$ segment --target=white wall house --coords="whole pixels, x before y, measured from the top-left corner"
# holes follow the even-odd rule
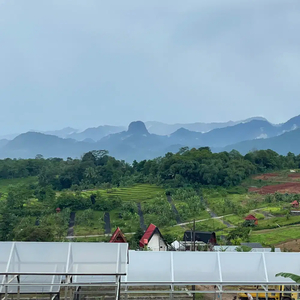
[[[165,242],[160,234],[156,232],[157,233],[154,233],[149,241],[147,246],[149,250],[156,251],[167,251],[167,246]]]
[[[140,247],[143,248],[147,247],[149,250],[154,251],[167,251],[167,245],[162,236],[158,228],[154,224],[150,224],[140,241]]]

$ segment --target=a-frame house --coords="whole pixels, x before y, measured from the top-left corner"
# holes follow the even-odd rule
[[[112,243],[127,243],[127,241],[123,233],[122,232],[119,227],[118,227],[113,234],[109,242]]]

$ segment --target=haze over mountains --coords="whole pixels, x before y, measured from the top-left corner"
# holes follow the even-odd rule
[[[237,122],[215,123],[167,124],[156,122],[148,122],[144,123],[140,121],[133,122],[127,127],[105,125],[80,131],[73,128],[65,128],[61,130],[43,132],[31,132],[23,133],[10,140],[6,138],[0,139],[0,158],[33,158],[38,154],[48,157],[79,157],[84,153],[91,150],[108,150],[111,155],[129,162],[157,157],[169,152],[176,152],[182,147],[202,147],[209,146],[214,152],[237,150],[243,154],[255,149],[271,149],[281,154],[291,153],[300,154],[300,119],[299,115],[282,124],[271,124],[265,118],[257,117]]]
[[[209,123],[203,123],[199,122],[187,124],[177,123],[179,124],[166,124],[161,122],[157,122],[153,121],[145,122],[145,124],[149,132],[152,133],[162,135],[168,135],[172,133],[181,128],[183,128],[187,129],[191,131],[202,132],[207,132],[217,128],[222,128],[239,124],[239,123],[252,121],[253,120],[262,120],[266,121],[266,119],[262,117],[255,117],[240,121],[217,122]]]

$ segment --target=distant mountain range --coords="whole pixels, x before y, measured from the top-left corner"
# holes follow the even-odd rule
[[[218,122],[208,123],[203,123],[199,122],[186,124],[182,123],[174,124],[166,124],[161,122],[157,122],[153,121],[145,122],[145,124],[149,132],[154,134],[163,135],[169,135],[179,129],[184,128],[191,131],[200,132],[204,133],[212,130],[218,128],[222,128],[252,121],[253,120],[258,120],[267,121],[265,118],[261,117],[252,117],[254,118],[249,118],[245,120],[239,121]]]
[[[235,125],[241,123],[245,123],[254,120],[267,120],[261,117],[255,117],[240,121],[232,121],[220,123],[199,123],[177,124],[167,124],[160,122],[156,122],[152,121],[148,122],[145,122],[146,127],[150,133],[160,135],[167,135],[171,134],[182,127],[191,131],[202,132],[207,132],[214,129],[218,128],[222,128]],[[86,140],[90,142],[90,140],[97,141],[106,136],[110,134],[117,133],[121,132],[126,130],[127,126],[117,126],[103,125],[101,126],[88,128],[82,131],[74,128],[68,127],[58,130],[50,131],[46,131],[40,132],[48,135],[53,135],[57,136],[61,138],[70,138],[74,139],[78,141],[82,141]],[[0,136],[0,140],[5,139],[12,140],[20,134],[11,134],[9,135]],[[31,132],[39,132],[35,130],[31,130]]]
[[[118,133],[123,131],[127,129],[125,128],[127,127],[103,125],[105,126],[93,127],[95,128],[89,128],[81,132],[73,132],[66,137],[74,139],[78,141],[96,141],[94,142],[101,140],[102,138],[111,134]]]
[[[217,152],[222,151],[230,151],[234,149],[238,151],[245,156],[249,151],[258,150],[263,150],[270,149],[280,154],[285,155],[289,152],[291,152],[297,155],[300,154],[300,128],[290,131],[286,132],[278,136],[265,139],[260,139],[244,141],[224,147],[221,149],[211,149]]]
[[[94,128],[89,128],[81,132],[72,128],[67,128],[57,131],[43,133],[31,132],[20,134],[12,140],[0,139],[0,158],[29,158],[41,154],[45,157],[79,157],[87,151],[104,149],[109,151],[110,155],[128,161],[148,159],[163,155],[167,152],[176,152],[182,147],[198,147],[209,146],[216,152],[235,149],[244,154],[254,149],[272,149],[281,154],[291,153],[300,154],[300,115],[282,124],[275,125],[262,118],[253,118],[233,124],[235,122],[203,124],[203,123],[185,124],[171,133],[162,135],[154,134],[151,130],[168,133],[171,127],[175,128],[180,125],[171,125],[155,122],[145,122],[137,121],[130,124],[127,131],[124,127],[112,126],[101,126]],[[197,127],[197,131],[188,129]],[[214,126],[220,126],[211,130]]]

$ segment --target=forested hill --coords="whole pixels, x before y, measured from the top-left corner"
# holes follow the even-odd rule
[[[175,187],[208,185],[231,186],[240,184],[242,180],[252,174],[286,168],[300,168],[300,155],[296,156],[290,152],[287,156],[282,156],[271,150],[263,150],[250,152],[244,156],[234,150],[230,152],[212,153],[208,147],[196,149],[183,148],[176,154],[168,153],[163,157],[139,162],[135,161],[131,165],[123,161],[118,160],[108,155],[108,151],[92,151],[87,153],[80,159],[68,159],[54,158],[44,159],[41,155],[33,159],[24,159],[14,160],[10,159],[0,160],[0,179],[24,178],[34,176],[38,178],[38,187],[42,189],[48,187],[55,190],[71,189],[76,190],[82,190],[96,187],[103,184],[108,184],[116,186],[124,186],[135,183],[152,183],[165,186]]]

